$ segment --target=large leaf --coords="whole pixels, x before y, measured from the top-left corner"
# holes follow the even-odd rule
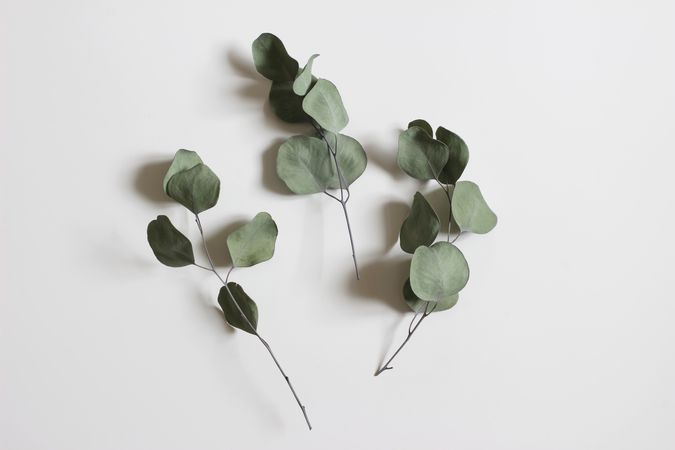
[[[450,309],[457,303],[459,295],[457,294],[452,295],[437,302],[429,302],[419,299],[412,290],[410,283],[410,279],[408,278],[405,283],[403,289],[403,295],[406,303],[415,313],[422,314],[426,312],[438,312]]]
[[[479,188],[476,184],[470,181],[460,181],[455,186],[452,198],[452,214],[455,221],[462,231],[468,231],[479,234],[485,234],[492,230],[497,224],[497,216],[490,208],[485,201]]]
[[[442,183],[449,184],[455,184],[462,174],[469,160],[469,153],[468,148],[463,139],[454,133],[440,126],[436,132],[436,138],[447,146],[449,150],[449,156],[448,161],[439,175],[439,179]]]
[[[176,153],[172,162],[163,180],[163,189],[168,195],[167,188],[168,183],[172,176],[179,172],[187,170],[203,162],[196,152],[183,149],[179,149]]]
[[[469,267],[461,251],[455,246],[447,242],[438,242],[430,247],[422,246],[418,247],[413,256],[410,272],[410,281],[413,292],[422,300],[436,302],[440,301],[458,293],[467,283],[469,276]]]
[[[274,35],[269,33],[263,33],[252,43],[252,50],[255,67],[259,73],[270,80],[281,82],[294,80],[297,74],[299,66],[297,61],[288,54],[282,41]]]
[[[303,99],[302,106],[303,110],[319,124],[323,128],[334,133],[338,133],[345,128],[348,123],[349,119],[340,95],[335,85],[330,81],[320,78]]]
[[[426,121],[422,119],[415,119],[408,124],[408,128],[415,126],[422,128],[431,137],[433,137],[433,130],[430,124]]]
[[[403,171],[412,177],[421,180],[427,180],[436,178],[447,162],[449,155],[449,150],[445,144],[432,138],[425,130],[417,126],[413,126],[402,132],[399,138],[398,153],[398,165]]]
[[[312,68],[314,59],[320,55],[314,53],[309,59],[307,63],[303,69],[299,73],[293,84],[293,89],[294,93],[300,96],[304,96],[307,92],[311,85],[313,80],[312,73]]]
[[[333,176],[331,158],[324,142],[318,138],[307,136],[293,136],[287,140],[280,146],[277,158],[277,173],[291,191],[297,194],[309,194],[323,192],[328,186]]]
[[[230,281],[227,285],[229,292],[225,286],[221,287],[218,297],[218,302],[224,312],[225,320],[232,326],[254,335],[257,328],[258,318],[258,311],[256,303],[247,295],[239,284]],[[243,312],[248,321],[242,316]]]
[[[362,175],[367,165],[367,156],[361,144],[355,139],[349,136],[341,134],[336,134],[329,132],[325,132],[326,139],[333,149],[336,150],[336,158],[338,162],[343,179],[346,182],[347,186],[341,186],[344,188],[352,184],[357,179]],[[331,160],[331,165],[333,168],[333,175],[328,183],[327,187],[333,189],[340,189],[340,182],[337,171],[335,167],[335,162]]]
[[[204,164],[198,164],[191,168],[177,173],[170,178],[167,187],[167,194],[172,198],[180,203],[194,213],[198,214],[214,206],[217,202],[219,196],[220,186],[220,182],[217,176]]]
[[[235,267],[248,267],[269,260],[273,256],[275,248],[275,244],[278,233],[277,225],[272,218],[267,212],[260,212],[248,223],[238,228],[227,237],[227,245]]]
[[[150,222],[147,228],[147,238],[153,252],[159,261],[163,264],[172,267],[181,267],[193,264],[195,263],[192,245],[188,238],[175,228],[167,216],[161,215],[154,220]]]
[[[432,244],[436,238],[440,229],[440,222],[434,210],[423,195],[419,192],[416,192],[413,201],[411,210],[409,215],[404,221],[401,227],[400,236],[400,245],[403,251],[413,254],[418,246],[428,246]]]
[[[306,114],[302,107],[303,97],[296,94],[293,90],[293,81],[276,81],[272,83],[269,95],[269,99],[270,105],[276,116],[282,120],[289,123],[301,123],[310,121],[310,117]]]

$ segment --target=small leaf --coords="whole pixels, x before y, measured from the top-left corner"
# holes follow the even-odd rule
[[[367,165],[367,156],[361,144],[355,139],[349,136],[341,134],[336,134],[329,132],[325,132],[326,139],[330,144],[332,148],[336,150],[336,158],[338,162],[342,176],[347,185],[342,187],[344,188],[350,185],[363,174]],[[334,161],[331,159],[331,166],[333,171],[333,175],[327,185],[328,188],[335,189],[340,189],[340,183]]]
[[[270,105],[276,116],[284,122],[293,123],[302,123],[309,122],[310,118],[305,112],[302,107],[303,97],[293,93],[293,81],[276,81],[272,83],[269,95],[269,99]]]
[[[417,126],[414,126],[402,132],[399,138],[398,153],[398,165],[403,171],[412,177],[421,180],[427,180],[436,178],[445,165],[448,159],[449,153],[447,146],[443,143],[434,139],[423,129]]]
[[[348,123],[349,119],[340,95],[335,85],[330,81],[320,78],[303,99],[302,106],[303,110],[319,124],[323,128],[334,133],[338,133],[345,128]]]
[[[293,136],[284,142],[279,149],[277,157],[277,173],[291,191],[297,194],[309,194],[323,192],[328,186],[333,174],[331,158],[324,142],[315,137],[305,136]]]
[[[172,162],[163,180],[163,189],[168,196],[167,187],[169,181],[172,176],[179,172],[187,170],[203,162],[196,152],[183,149],[179,149],[176,153]]]
[[[462,231],[469,231],[478,234],[485,234],[492,230],[497,224],[497,216],[490,208],[485,201],[479,188],[476,184],[470,181],[460,181],[455,186],[452,198],[452,214],[453,218]]]
[[[469,153],[468,148],[463,139],[454,133],[440,126],[436,132],[436,138],[447,146],[449,150],[449,156],[448,161],[439,175],[439,179],[442,183],[449,184],[455,184],[462,174],[469,160]]]
[[[438,312],[450,309],[457,303],[459,295],[455,294],[448,297],[437,302],[429,302],[419,299],[412,290],[410,283],[410,279],[408,278],[405,283],[403,289],[403,295],[406,303],[415,313],[422,314],[426,312]]]
[[[424,196],[420,192],[416,192],[413,201],[411,210],[409,215],[404,221],[401,227],[400,236],[400,245],[403,251],[413,254],[418,246],[428,246],[432,244],[436,238],[440,229],[440,222],[435,212]]]
[[[169,181],[167,187],[167,194],[172,198],[180,203],[195,214],[198,214],[214,206],[217,202],[219,196],[220,186],[220,182],[217,176],[204,164],[199,164],[189,169],[179,172],[172,176]]]
[[[293,84],[293,89],[294,93],[300,96],[304,96],[309,89],[312,83],[312,67],[314,59],[320,55],[314,53],[309,59],[306,65],[300,72],[295,80]]]
[[[433,130],[430,124],[426,121],[422,119],[417,119],[412,121],[408,124],[408,128],[415,126],[419,127],[426,131],[429,136],[433,138]]]
[[[195,260],[191,243],[188,238],[175,228],[167,216],[161,215],[154,220],[150,222],[147,228],[147,238],[153,252],[157,258],[161,263],[170,267],[181,267],[194,264]]]
[[[239,284],[232,282],[228,282],[227,285],[230,291],[229,293],[224,285],[220,290],[218,297],[218,302],[224,312],[225,320],[232,326],[254,335],[257,328],[258,318],[258,311],[256,303],[247,295]],[[242,311],[249,322],[241,316]]]
[[[297,61],[288,54],[282,41],[274,35],[269,33],[263,33],[252,43],[252,51],[255,66],[258,72],[269,80],[281,82],[286,81],[293,81],[297,74],[299,66]]]
[[[265,212],[260,212],[248,223],[242,226],[230,234],[227,238],[227,245],[235,267],[248,267],[269,260],[273,256],[275,248],[275,244],[278,233],[277,225],[269,214]]]
[[[412,258],[410,273],[410,281],[413,292],[421,299],[426,301],[437,302],[450,297],[463,289],[469,279],[469,267],[461,251],[455,246],[447,242],[438,242],[430,247],[422,246],[417,248]]]

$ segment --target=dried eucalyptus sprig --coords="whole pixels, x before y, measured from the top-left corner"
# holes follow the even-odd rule
[[[470,181],[458,181],[468,163],[469,153],[465,142],[456,134],[442,127],[437,128],[435,138],[432,128],[426,121],[419,119],[410,123],[407,130],[403,131],[399,137],[398,164],[403,171],[412,177],[422,181],[435,180],[443,191],[448,201],[448,227],[446,240],[434,243],[440,230],[440,221],[434,209],[420,192],[415,193],[410,213],[401,226],[400,243],[402,250],[413,255],[410,268],[410,275],[403,285],[403,298],[414,314],[408,329],[407,337],[385,364],[376,371],[375,376],[391,368],[390,363],[407,343],[424,319],[432,313],[450,309],[457,303],[460,292],[469,280],[469,268],[463,253],[453,244],[464,231],[484,235],[497,225],[497,217],[485,201],[477,185]],[[459,228],[457,235],[450,243],[453,222]]]
[[[220,189],[220,182],[218,178],[196,153],[188,150],[179,150],[167,172],[163,184],[165,193],[194,213],[196,222],[208,261],[208,267],[196,263],[191,242],[187,237],[174,227],[168,217],[161,215],[149,223],[147,230],[147,238],[154,254],[161,263],[171,267],[195,266],[213,273],[223,284],[217,299],[223,311],[226,322],[234,327],[256,336],[265,347],[285,380],[301,410],[310,431],[311,427],[305,408],[267,341],[263,339],[257,330],[258,320],[258,307],[239,284],[228,280],[234,268],[249,267],[273,258],[278,231],[276,224],[268,213],[260,212],[248,223],[233,231],[227,238],[227,246],[232,259],[232,265],[224,278],[217,272],[207,245],[199,214],[215,206],[218,200]]]
[[[359,274],[353,235],[346,205],[351,197],[350,186],[365,171],[367,159],[364,149],[356,139],[339,133],[347,126],[349,119],[336,85],[325,79],[318,79],[312,75],[312,66],[317,54],[311,56],[304,68],[300,69],[297,61],[288,54],[281,40],[272,34],[263,32],[253,43],[252,47],[254,63],[258,72],[272,82],[269,97],[270,105],[277,116],[287,123],[310,123],[314,130],[313,136],[299,135],[291,137],[280,146],[277,159],[277,173],[291,191],[297,194],[309,194],[322,193],[339,202],[343,210],[350,242],[355,271],[358,280]]]

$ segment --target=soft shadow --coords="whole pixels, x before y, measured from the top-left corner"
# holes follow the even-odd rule
[[[395,333],[400,324],[407,318],[403,315],[400,315],[395,319],[385,332],[385,333],[382,339],[381,355],[378,362],[377,366],[374,371],[376,373],[383,365],[394,342],[396,338],[396,334]]]
[[[370,262],[360,268],[361,280],[356,280],[350,273],[349,289],[353,295],[365,299],[379,301],[387,305],[393,309],[402,312],[409,311],[408,307],[405,303],[402,292],[403,285],[409,274],[410,262],[410,258],[403,255],[395,258],[378,260]]]
[[[397,148],[398,136],[404,130],[397,128],[392,130],[396,137],[392,141],[392,145],[383,147],[381,141],[376,141],[364,140],[363,145],[368,157],[368,161],[373,163],[381,168],[396,180],[403,178],[405,174],[399,167],[397,161]]]
[[[383,254],[385,254],[398,242],[401,225],[409,213],[410,208],[406,203],[399,201],[391,201],[384,204],[383,209],[385,246]]]
[[[207,294],[196,288],[194,297],[199,300],[197,302],[200,307],[200,311],[204,317],[204,323],[211,322],[214,328],[221,328],[228,335],[233,335],[236,330],[225,321],[224,314],[221,308],[213,303],[214,299],[212,298],[211,294]]]
[[[171,200],[165,193],[163,189],[163,179],[171,163],[171,158],[158,161],[154,161],[143,164],[136,172],[134,179],[134,188],[141,196],[152,202],[161,203],[170,202]]]
[[[279,148],[284,141],[283,139],[279,138],[274,140],[262,154],[262,170],[261,174],[262,178],[262,183],[265,188],[280,195],[294,195],[279,177],[276,171],[276,163],[278,151]]]
[[[213,232],[206,236],[206,243],[209,249],[213,262],[216,267],[230,267],[232,262],[231,257],[227,248],[227,237],[238,228],[247,223],[245,220],[238,220],[221,227],[217,231]]]

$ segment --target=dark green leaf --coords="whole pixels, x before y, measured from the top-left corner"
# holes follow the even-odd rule
[[[293,81],[297,74],[299,66],[297,61],[293,58],[289,56],[282,41],[274,35],[269,33],[263,33],[253,42],[252,47],[253,57],[256,68],[259,73],[270,80],[279,82],[288,81]]]
[[[410,276],[411,287],[416,296],[425,301],[437,302],[450,297],[463,289],[469,279],[469,267],[461,251],[455,246],[447,242],[438,242],[430,247],[421,246],[416,249],[411,263]]]
[[[299,123],[310,122],[310,117],[304,111],[302,107],[303,97],[293,93],[293,81],[276,81],[272,83],[269,95],[269,99],[270,105],[276,116],[282,120],[289,123]]]
[[[167,194],[172,198],[180,203],[194,213],[198,214],[214,206],[217,202],[219,196],[220,186],[220,182],[217,176],[204,164],[199,164],[189,169],[179,172],[172,176],[169,181],[167,187]]]
[[[333,176],[331,158],[324,142],[318,138],[307,136],[293,136],[282,144],[277,155],[277,173],[291,191],[297,194],[307,194],[324,192]]]
[[[254,335],[257,328],[258,318],[258,311],[256,303],[247,295],[239,284],[230,281],[227,285],[229,292],[225,286],[221,287],[218,297],[218,302],[224,312],[225,320],[232,326]],[[242,315],[242,311],[248,320],[248,322]]]
[[[277,225],[272,218],[267,212],[260,212],[250,222],[238,228],[227,237],[227,245],[235,267],[248,267],[268,260],[273,256],[275,248],[275,244],[278,233]]]
[[[340,95],[335,85],[330,81],[320,78],[303,99],[302,106],[303,110],[319,124],[323,128],[334,133],[338,133],[345,128],[348,123],[349,119]]]
[[[457,303],[459,295],[455,294],[448,297],[437,302],[429,302],[419,299],[412,290],[410,283],[410,279],[408,278],[405,283],[403,289],[403,295],[406,303],[415,313],[422,314],[426,312],[438,312],[450,309]]]
[[[188,238],[175,228],[167,216],[161,215],[154,220],[150,222],[147,228],[147,238],[153,252],[159,261],[163,264],[172,267],[181,267],[194,264],[194,256],[191,243]]]
[[[445,166],[439,175],[439,179],[442,183],[449,184],[455,184],[462,174],[469,160],[469,153],[468,148],[463,139],[454,133],[440,126],[436,132],[436,138],[447,146],[449,150],[449,157]]]
[[[164,192],[168,194],[167,187],[169,181],[172,176],[179,172],[187,170],[203,162],[196,152],[183,149],[179,149],[176,153],[172,162],[164,178],[163,183]]]
[[[485,201],[479,188],[476,184],[470,181],[460,181],[455,186],[452,198],[452,215],[455,221],[462,231],[468,231],[479,234],[485,234],[492,230],[497,224],[497,216],[490,208]]]
[[[408,124],[408,128],[415,126],[419,127],[426,131],[429,136],[433,138],[433,130],[430,124],[426,121],[422,119],[417,119],[412,121]]]
[[[293,89],[294,93],[300,96],[304,96],[308,91],[312,83],[312,67],[314,59],[320,55],[314,53],[309,59],[306,65],[300,72],[295,80],[293,84]]]
[[[412,177],[421,180],[427,180],[436,178],[448,160],[449,150],[445,144],[432,138],[428,133],[418,126],[413,126],[402,132],[399,138],[398,159],[398,165],[403,171]]]
[[[440,227],[440,222],[435,212],[424,196],[420,192],[416,192],[413,201],[411,210],[409,215],[403,222],[400,233],[400,245],[403,251],[413,254],[420,245],[427,246],[431,245],[437,237]]]

